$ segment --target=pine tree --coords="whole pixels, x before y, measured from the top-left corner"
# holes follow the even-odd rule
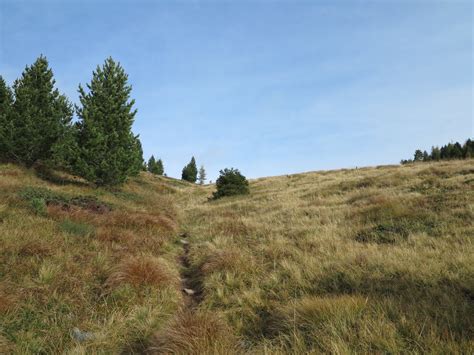
[[[148,163],[148,171],[152,173],[157,173],[155,172],[156,168],[156,161],[153,155],[152,155],[149,160]]]
[[[58,90],[54,88],[55,82],[52,71],[48,65],[48,61],[44,56],[40,56],[32,65],[26,67],[20,78],[16,80],[13,86],[15,99],[12,107],[11,137],[15,143],[11,145],[10,158],[30,166],[40,160],[44,161],[53,158],[53,152],[59,152],[64,143],[60,141],[64,139],[70,134],[72,115],[72,106],[64,95],[60,95]]]
[[[434,147],[434,145],[431,150],[431,156],[430,154],[431,160],[439,161],[441,159],[441,155],[440,150],[438,147]]]
[[[461,144],[458,142],[457,142],[453,145],[452,158],[457,159],[462,159],[464,154],[463,155],[463,150]]]
[[[423,152],[423,161],[425,162],[430,161],[430,156],[426,150]]]
[[[116,185],[124,182],[128,176],[137,174],[141,169],[143,162],[141,144],[137,136],[133,134],[131,130],[136,112],[133,108],[134,100],[130,99],[131,87],[128,83],[128,77],[121,65],[109,57],[101,68],[99,65],[93,73],[92,80],[87,86],[88,91],[79,85],[79,98],[82,105],[76,109],[80,120],[78,124],[78,135],[79,153],[73,168],[77,174],[99,185]]]
[[[470,139],[468,139],[465,143],[463,147],[463,154],[464,158],[473,158],[474,156],[474,141]]]
[[[159,159],[156,164],[157,168],[157,174],[162,176],[164,173],[164,167],[163,163],[161,159]]]
[[[197,173],[198,173],[195,159],[193,156],[191,160],[183,169],[182,172],[182,180],[188,181],[194,183],[196,182],[197,178]]]
[[[200,185],[203,185],[206,179],[206,173],[203,165],[202,164],[199,170],[198,180]]]
[[[418,150],[415,151],[414,156],[414,162],[421,161],[423,160],[423,155],[422,151],[418,149]]]
[[[5,161],[11,158],[10,153],[12,149],[11,147],[13,142],[11,134],[12,130],[12,123],[11,116],[13,100],[13,95],[11,89],[7,85],[5,81],[1,75],[0,77],[0,161]]]

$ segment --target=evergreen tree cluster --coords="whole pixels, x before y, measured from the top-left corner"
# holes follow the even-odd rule
[[[462,146],[459,142],[449,143],[441,147],[433,146],[430,153],[417,149],[414,154],[414,159],[402,160],[400,164],[405,164],[415,162],[423,162],[445,160],[461,159],[465,159],[474,158],[474,140],[468,138]]]
[[[158,175],[164,175],[164,166],[162,161],[160,158],[157,162],[155,159],[153,155],[152,155],[149,160],[147,166],[147,170],[152,173]]]
[[[47,60],[44,56],[40,56],[31,66],[27,66],[19,79],[15,81],[11,90],[0,75],[0,160],[18,163],[29,167],[39,164],[47,164],[52,167],[66,170],[98,185],[114,185],[122,183],[130,176],[135,175],[143,168],[142,147],[138,136],[134,135],[131,129],[135,117],[134,100],[130,98],[131,87],[128,83],[128,76],[120,64],[109,58],[93,72],[91,81],[85,89],[79,84],[79,95],[80,105],[73,107],[69,100],[55,88],[55,81]],[[73,122],[73,114],[77,114],[77,121]]]
[[[196,163],[194,156],[193,156],[188,164],[183,168],[182,173],[182,180],[188,181],[189,182],[194,183],[197,181],[197,177],[198,171]]]

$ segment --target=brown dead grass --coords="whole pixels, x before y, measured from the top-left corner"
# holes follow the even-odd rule
[[[201,311],[194,313],[187,311],[183,311],[177,315],[167,327],[162,332],[158,332],[151,340],[147,353],[150,354],[237,354],[242,353],[242,349],[240,348],[236,337],[223,320],[211,312]]]
[[[129,284],[136,287],[146,286],[162,287],[177,284],[177,276],[163,259],[151,256],[144,256],[129,257],[118,264],[111,272],[104,285],[106,289],[112,289],[125,284]]]

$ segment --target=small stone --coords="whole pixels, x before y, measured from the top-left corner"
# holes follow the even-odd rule
[[[91,340],[95,338],[95,336],[92,332],[82,331],[78,328],[76,327],[72,329],[71,334],[74,339],[80,342],[85,342],[83,341]]]
[[[190,243],[186,240],[182,239],[180,240],[181,244],[186,245],[187,245]]]
[[[195,291],[191,289],[187,288],[183,288],[183,292],[190,296],[194,295],[195,293]]]

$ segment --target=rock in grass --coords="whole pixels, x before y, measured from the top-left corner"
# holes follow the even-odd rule
[[[181,244],[186,245],[190,244],[189,243],[188,241],[184,239],[180,239]]]
[[[74,339],[80,342],[82,342],[94,339],[95,337],[94,333],[85,331],[82,331],[78,328],[76,327],[72,329],[71,334],[73,338]]]
[[[183,288],[183,292],[188,295],[191,296],[195,294],[195,291],[191,289],[187,288]]]

